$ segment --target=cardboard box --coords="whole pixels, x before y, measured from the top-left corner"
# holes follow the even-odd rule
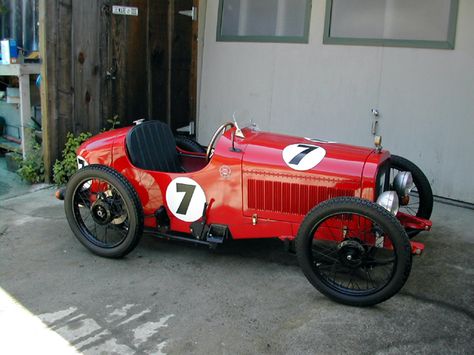
[[[1,41],[1,47],[2,59],[1,64],[13,64],[17,63],[18,51],[16,40],[12,39],[5,39]]]

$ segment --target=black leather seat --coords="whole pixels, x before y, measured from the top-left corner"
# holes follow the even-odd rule
[[[142,123],[137,125],[130,130],[126,137],[126,144],[130,159],[133,165],[141,169],[177,173],[183,172],[179,159],[175,140],[171,130],[168,125],[160,121],[155,120]]]

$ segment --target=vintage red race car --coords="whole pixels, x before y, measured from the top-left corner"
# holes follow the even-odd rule
[[[276,238],[295,243],[297,258],[304,273],[313,286],[327,296],[341,303],[360,306],[373,305],[388,299],[400,290],[409,276],[413,254],[422,254],[423,244],[411,241],[408,237],[429,229],[433,200],[430,184],[420,169],[406,159],[392,155],[379,145],[374,148],[365,148],[307,138],[262,132],[253,125],[240,129],[235,121],[218,127],[206,150],[191,139],[175,138],[167,125],[159,121],[150,121],[102,133],[88,140],[77,149],[79,169],[68,183],[65,194],[65,212],[72,231],[79,241],[93,253],[106,257],[122,257],[134,249],[144,232],[169,239],[215,246],[229,239]]]

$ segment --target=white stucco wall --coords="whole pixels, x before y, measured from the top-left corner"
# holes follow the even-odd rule
[[[369,109],[379,108],[381,115],[378,133],[383,136],[384,147],[417,163],[425,172],[432,183],[435,194],[474,204],[474,0],[460,0],[456,46],[455,50],[446,50],[336,45],[322,45],[325,10],[325,0],[313,0],[309,44],[234,43],[216,42],[216,29],[218,14],[218,0],[207,0],[202,59],[198,127],[198,140],[205,144],[218,124],[231,119],[233,111],[247,110],[263,130],[330,139],[355,144],[371,146],[373,139],[370,131],[373,118]]]

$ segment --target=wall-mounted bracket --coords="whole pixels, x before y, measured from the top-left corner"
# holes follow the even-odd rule
[[[179,11],[179,14],[182,15],[186,16],[191,17],[192,21],[196,21],[198,18],[198,11],[197,7],[193,6],[191,10],[185,10]]]

